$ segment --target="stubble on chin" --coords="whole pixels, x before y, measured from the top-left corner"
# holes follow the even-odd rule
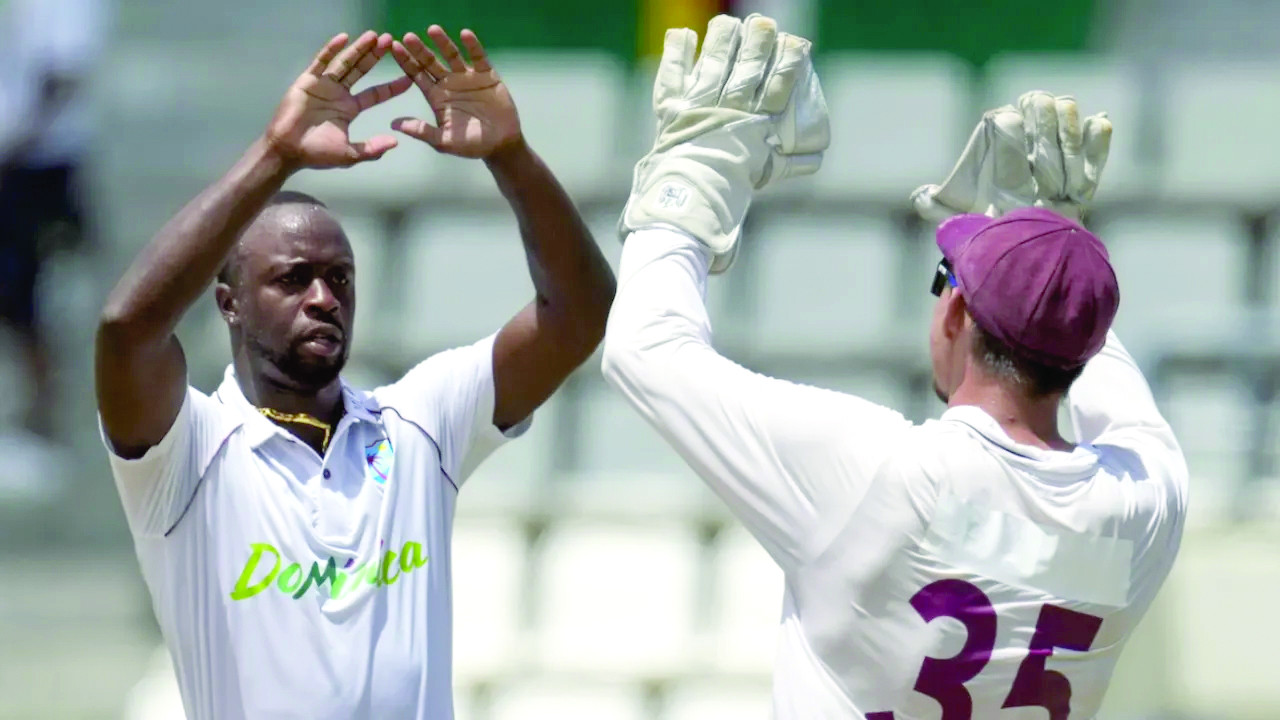
[[[256,356],[265,364],[274,368],[280,376],[289,381],[299,391],[317,391],[331,384],[339,375],[346,362],[346,348],[332,361],[307,361],[299,349],[305,340],[294,342],[287,351],[281,352],[271,349],[256,338],[249,338],[251,353]]]

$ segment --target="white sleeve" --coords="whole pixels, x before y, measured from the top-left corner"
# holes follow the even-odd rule
[[[120,496],[130,530],[137,537],[164,537],[179,523],[194,498],[206,469],[235,425],[224,418],[221,404],[195,389],[188,387],[182,406],[173,424],[159,443],[149,448],[140,458],[126,459],[116,453],[99,422],[100,434],[109,454],[111,470]]]
[[[1181,456],[1181,451],[1170,426],[1159,412],[1150,389],[1140,369],[1114,333],[1109,331],[1104,347],[1087,365],[1068,393],[1069,412],[1078,441],[1094,445],[1105,444],[1125,446],[1140,450],[1158,450],[1171,452]]]
[[[495,396],[493,373],[493,347],[496,333],[474,344],[437,353],[418,364],[396,383],[373,391],[381,405],[395,409],[401,416],[420,426],[438,444],[445,470],[459,488],[480,463],[505,442],[524,433],[531,424],[532,415],[503,433],[493,423]]]
[[[804,564],[822,550],[862,497],[894,438],[912,426],[901,414],[861,398],[766,377],[750,371],[719,355],[710,345],[711,328],[703,300],[708,260],[696,242],[682,233],[669,230],[648,230],[631,234],[624,247],[618,288],[606,331],[603,368],[606,379],[652,424],[724,501],[785,570]]]

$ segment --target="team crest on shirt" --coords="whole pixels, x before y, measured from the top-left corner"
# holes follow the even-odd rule
[[[394,456],[393,448],[387,438],[381,438],[365,447],[366,469],[366,474],[369,479],[380,485],[385,485],[392,468]]]

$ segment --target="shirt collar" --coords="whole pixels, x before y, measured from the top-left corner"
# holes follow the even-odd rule
[[[250,403],[244,395],[234,371],[234,366],[229,364],[224,372],[224,377],[216,392],[218,399],[225,405],[233,410],[239,415],[247,438],[252,446],[257,447],[276,435],[287,435],[287,431],[261,414],[257,407]],[[350,415],[354,421],[370,422],[376,424],[380,422],[380,411],[371,395],[353,388],[340,378],[345,415]]]
[[[977,406],[961,405],[949,408],[942,416],[940,420],[957,422],[966,426],[992,444],[1004,450],[1011,461],[1041,475],[1072,477],[1092,472],[1098,462],[1097,450],[1092,446],[1084,443],[1078,443],[1073,451],[1055,451],[1019,443],[1012,439],[995,419]]]

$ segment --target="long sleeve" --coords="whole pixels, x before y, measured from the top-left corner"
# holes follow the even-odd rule
[[[719,355],[710,345],[711,329],[704,302],[708,259],[694,240],[674,230],[647,230],[630,235],[623,252],[619,285],[606,332],[603,367],[606,379],[651,423],[725,502],[785,570],[808,561],[824,549],[847,515],[861,498],[893,441],[912,426],[900,413],[853,396],[758,375]]]
[[[1073,385],[1068,394],[1069,411],[1078,441],[1092,444],[1139,445],[1139,449],[1161,449],[1182,455],[1170,426],[1159,412],[1150,389],[1140,369],[1112,331],[1102,351],[1087,364],[1081,376]]]

